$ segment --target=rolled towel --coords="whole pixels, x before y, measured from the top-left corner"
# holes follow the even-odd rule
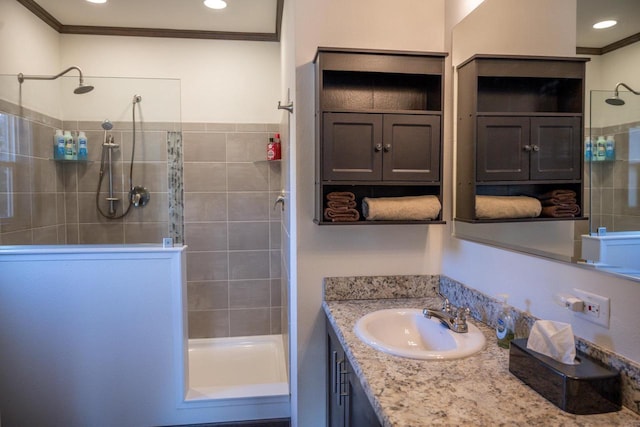
[[[358,211],[354,209],[346,208],[345,210],[339,209],[326,208],[324,211],[324,215],[325,219],[335,222],[354,222],[360,220],[360,215]]]
[[[479,219],[512,219],[538,217],[542,210],[541,202],[536,198],[524,196],[486,196],[478,195],[476,198],[476,217]]]
[[[575,217],[580,214],[580,207],[576,204],[565,204],[567,205],[562,205],[546,206],[542,208],[542,212],[541,216],[545,217],[562,218]]]
[[[406,220],[410,221],[429,220],[433,220],[438,217],[441,209],[441,204],[437,197],[429,195],[430,196],[414,196],[379,198],[363,198],[362,207],[363,214],[366,220]]]

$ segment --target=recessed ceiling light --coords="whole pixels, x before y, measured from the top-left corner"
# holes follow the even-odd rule
[[[207,7],[214,9],[223,9],[227,7],[227,3],[223,0],[204,0],[204,5]]]
[[[616,25],[617,23],[617,21],[613,20],[606,20],[598,22],[592,26],[595,29],[603,29],[612,27]]]
[[[91,3],[100,4],[106,3],[108,1],[106,0],[85,0]]]

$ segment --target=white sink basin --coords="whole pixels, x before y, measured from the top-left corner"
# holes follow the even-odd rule
[[[376,349],[383,352],[398,356],[417,359],[447,360],[461,358],[469,356],[481,350],[485,343],[485,338],[482,332],[474,325],[468,323],[468,333],[457,333],[450,330],[435,318],[425,318],[421,309],[385,309],[370,313],[360,318],[353,329],[359,339]]]

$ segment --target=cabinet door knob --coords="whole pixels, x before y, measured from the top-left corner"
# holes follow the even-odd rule
[[[391,144],[386,144],[384,147],[384,151],[386,152],[390,152],[391,150],[391,146],[392,148]]]
[[[532,146],[533,150],[533,151],[538,152],[540,149],[540,147],[536,145],[534,145]]]
[[[532,146],[530,145],[525,145],[524,147],[524,151],[528,152],[532,151]]]
[[[382,149],[382,144],[376,144],[375,147],[375,152],[380,152]]]

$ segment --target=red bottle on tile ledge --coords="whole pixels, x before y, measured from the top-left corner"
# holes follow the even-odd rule
[[[281,159],[281,151],[280,134],[276,133],[274,138],[270,138],[270,142],[267,146],[267,160],[277,160]]]

